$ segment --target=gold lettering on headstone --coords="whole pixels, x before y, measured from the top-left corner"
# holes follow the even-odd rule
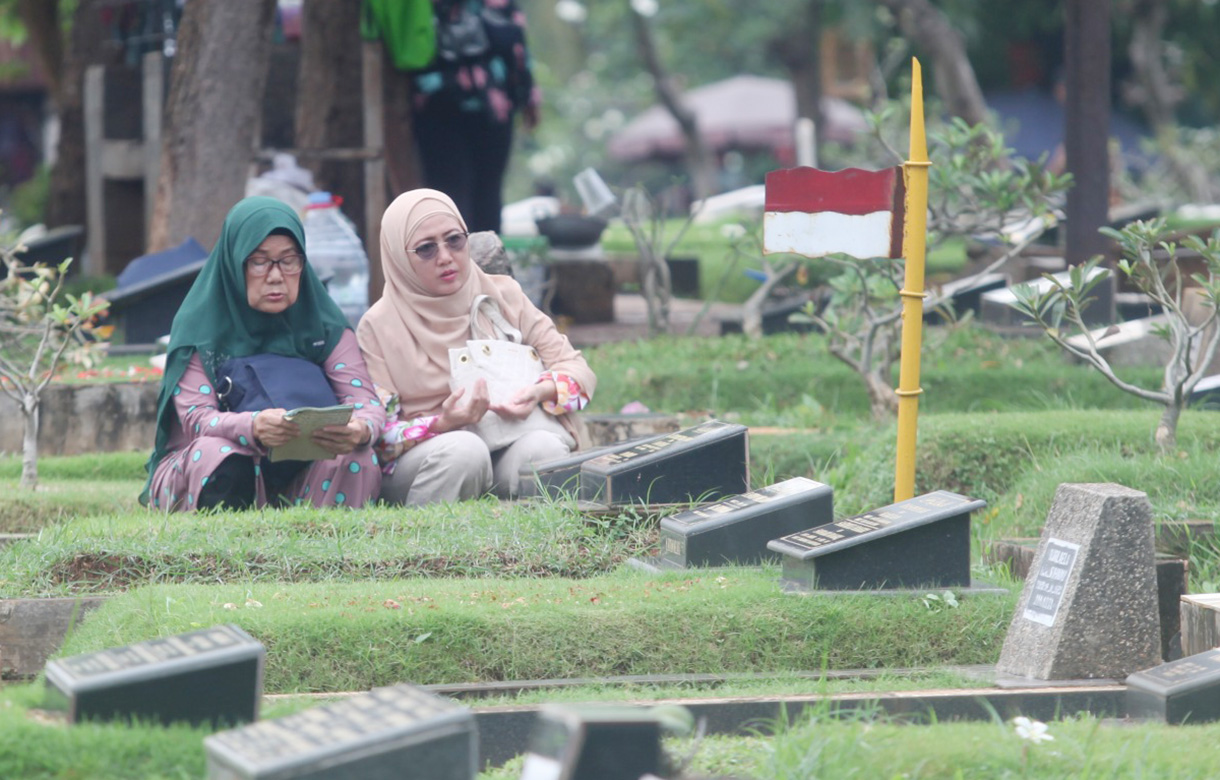
[[[1199,664],[1192,661],[1184,661],[1171,667],[1159,670],[1159,675],[1166,679],[1173,680],[1186,678],[1207,672],[1207,668]]]
[[[683,546],[675,539],[671,537],[664,537],[663,541],[665,555],[666,554],[682,557],[683,551]]]

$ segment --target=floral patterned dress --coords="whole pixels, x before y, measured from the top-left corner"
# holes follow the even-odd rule
[[[256,490],[255,505],[261,507],[269,501],[260,465],[269,453],[254,440],[253,421],[258,412],[219,412],[217,396],[197,354],[193,357],[172,395],[178,423],[171,436],[167,454],[158,465],[152,480],[151,507],[165,511],[194,511],[197,496],[221,462],[235,454],[254,458]],[[381,480],[380,461],[370,445],[364,445],[345,455],[310,463],[290,484],[285,494],[293,504],[358,507],[378,497]],[[385,409],[374,390],[353,332],[346,331],[322,366],[339,403],[354,405],[353,417],[367,422],[376,437],[385,424]]]

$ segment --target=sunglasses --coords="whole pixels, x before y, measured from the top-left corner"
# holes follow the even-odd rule
[[[438,256],[440,247],[437,242],[426,242],[412,249],[405,250],[416,254],[421,260],[430,261]],[[458,252],[465,248],[469,234],[465,232],[459,232],[446,236],[443,240],[444,245],[452,252]]]

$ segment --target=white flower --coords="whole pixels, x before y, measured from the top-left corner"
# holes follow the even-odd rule
[[[1035,744],[1045,741],[1053,741],[1054,737],[1048,733],[1048,727],[1045,723],[1022,716],[1014,718],[1011,722],[1020,738]]]
[[[563,21],[572,24],[578,24],[582,23],[586,20],[588,13],[584,5],[577,0],[558,0],[555,6],[555,13],[558,18]]]
[[[729,223],[723,225],[720,229],[721,236],[727,239],[732,240],[738,239],[746,235],[746,229],[743,225],[736,223]]]
[[[659,8],[657,0],[631,0],[631,6],[634,11],[641,16],[646,17],[652,17],[657,13]]]

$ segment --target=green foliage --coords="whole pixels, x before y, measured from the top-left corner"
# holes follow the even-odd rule
[[[1173,450],[1178,416],[1220,347],[1220,330],[1215,327],[1220,317],[1220,229],[1207,240],[1192,235],[1183,242],[1203,260],[1205,272],[1191,274],[1189,282],[1179,260],[1177,243],[1169,240],[1166,220],[1158,219],[1131,223],[1120,230],[1102,227],[1101,232],[1117,242],[1123,254],[1117,265],[1130,281],[1162,310],[1166,321],[1155,333],[1169,344],[1160,380],[1152,387],[1120,377],[1089,331],[1083,314],[1095,298],[1094,289],[1109,278],[1100,255],[1070,269],[1066,281],[1047,275],[1049,283],[1042,292],[1027,284],[1014,287],[1017,309],[1036,322],[1054,343],[1093,367],[1124,392],[1161,404],[1164,411],[1155,428],[1157,440],[1165,450]],[[1189,311],[1190,280],[1201,301],[1202,316]],[[1087,334],[1085,344],[1069,340],[1076,332]]]
[[[50,177],[50,169],[40,165],[32,178],[15,187],[10,198],[12,212],[20,226],[26,227],[43,222],[49,195]]]

